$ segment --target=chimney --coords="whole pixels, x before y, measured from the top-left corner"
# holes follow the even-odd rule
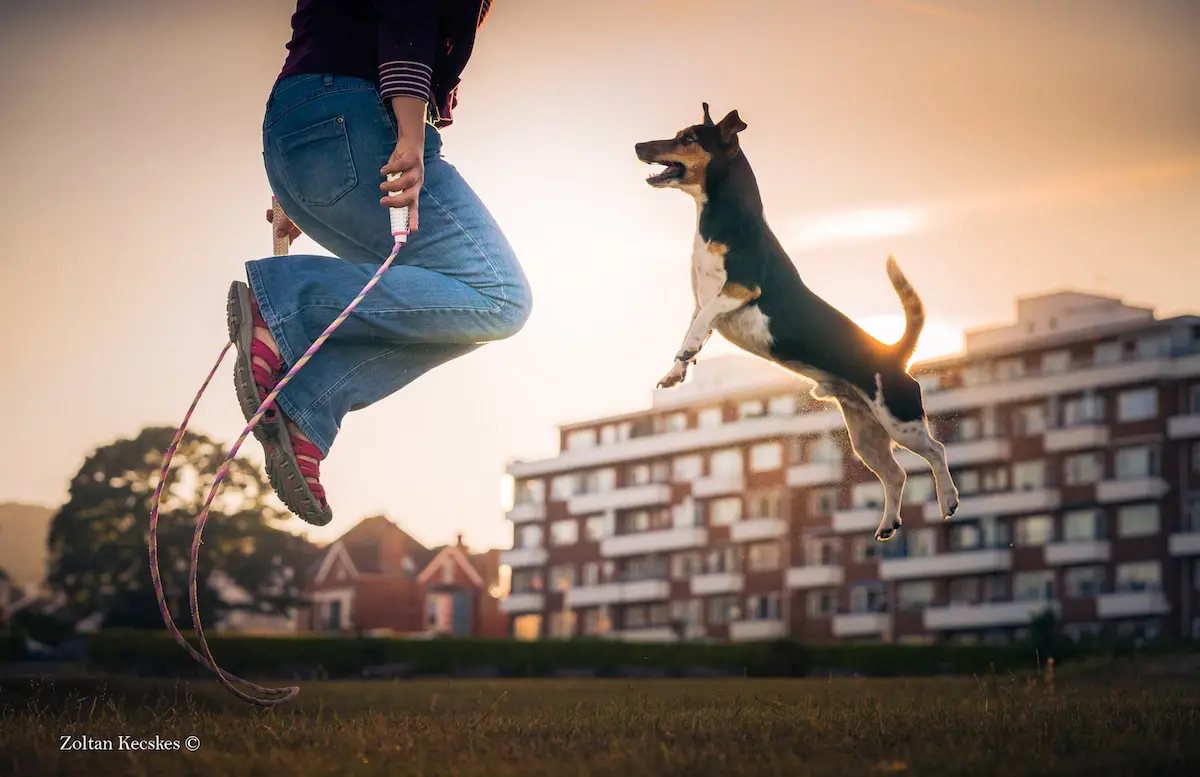
[[[465,548],[465,546],[462,533],[458,533],[456,536],[456,546],[461,549]]]

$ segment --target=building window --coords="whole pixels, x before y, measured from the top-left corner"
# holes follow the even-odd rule
[[[806,598],[807,612],[810,617],[825,617],[835,614],[837,610],[837,589],[817,589],[808,592]]]
[[[699,455],[689,455],[674,458],[672,462],[672,478],[674,482],[690,482],[701,476],[703,469],[703,458]]]
[[[1082,598],[1095,596],[1102,593],[1105,582],[1105,567],[1100,565],[1090,565],[1069,568],[1063,571],[1063,583],[1066,597],[1073,598]]]
[[[948,527],[948,546],[950,551],[969,551],[983,547],[983,536],[980,527],[974,523],[965,523],[953,522]]]
[[[541,570],[537,569],[517,569],[512,572],[511,581],[511,591],[514,593],[537,593],[543,591],[543,579]]]
[[[702,557],[698,551],[688,551],[673,554],[671,558],[671,577],[675,580],[686,580],[702,572]]]
[[[1098,452],[1087,452],[1089,453],[1074,454],[1067,456],[1064,460],[1063,468],[1064,472],[1064,485],[1071,486],[1094,484],[1103,478],[1103,455]]]
[[[771,592],[747,597],[744,619],[749,620],[778,620],[781,616],[781,598],[779,592]]]
[[[452,584],[455,579],[456,564],[452,561],[448,560],[441,566],[441,580],[443,584]]]
[[[1014,424],[1014,435],[1019,436],[1030,436],[1043,434],[1046,428],[1046,408],[1042,403],[1015,408],[1013,416]]]
[[[747,567],[750,572],[765,572],[778,570],[781,565],[782,556],[780,543],[775,542],[759,543],[749,545],[747,549]]]
[[[1008,593],[1008,583],[1007,576],[1002,573],[996,573],[983,576],[983,589],[982,593],[984,602],[997,602],[1006,600]]]
[[[1192,383],[1188,389],[1188,397],[1186,411],[1189,414],[1200,414],[1200,383]]]
[[[951,605],[969,605],[978,603],[980,594],[980,579],[976,577],[952,578],[949,583],[949,600]]]
[[[576,615],[573,610],[551,612],[548,617],[549,625],[549,636],[552,638],[569,638],[574,635],[575,627]]]
[[[704,408],[697,413],[697,426],[700,428],[714,428],[723,425],[723,411],[720,406]]]
[[[737,599],[732,596],[717,596],[709,599],[708,614],[708,622],[713,625],[725,625],[731,621],[737,608]]]
[[[965,496],[976,494],[980,492],[980,476],[978,470],[961,470],[952,476],[959,491],[960,495]]]
[[[668,414],[665,418],[665,427],[667,432],[680,432],[685,431],[688,427],[686,412],[681,411]]]
[[[791,416],[796,414],[798,405],[796,395],[791,394],[774,397],[768,401],[767,413],[772,416]]]
[[[906,542],[906,556],[912,558],[922,558],[937,555],[937,530],[933,526],[909,531]]]
[[[589,562],[585,562],[582,566],[581,585],[586,586],[594,586],[599,584],[601,576],[600,571],[600,563],[593,561]]]
[[[1062,538],[1062,542],[1087,542],[1105,539],[1106,534],[1102,514],[1097,510],[1078,510],[1064,513]]]
[[[1104,417],[1104,402],[1100,396],[1090,394],[1066,400],[1063,405],[1063,427],[1070,427],[1103,423]]]
[[[1115,591],[1122,592],[1161,591],[1162,576],[1161,561],[1142,561],[1117,565],[1116,571],[1116,582]]]
[[[715,476],[741,476],[743,472],[743,455],[741,449],[732,448],[715,452],[711,455],[709,465],[711,474]]]
[[[526,524],[518,527],[515,535],[514,548],[519,549],[535,549],[542,547],[543,533],[542,526]]]
[[[777,518],[782,517],[781,500],[781,495],[778,490],[756,491],[746,496],[747,514],[746,519]]]
[[[984,470],[982,474],[981,493],[995,493],[1004,492],[1009,490],[1009,471],[1008,467],[1002,466],[994,466]]]
[[[806,566],[834,566],[840,564],[840,555],[841,541],[836,538],[813,538],[806,541],[804,545],[805,561]]]
[[[674,600],[670,602],[670,621],[681,622],[688,625],[703,625],[703,601],[698,599],[688,599],[686,600]]]
[[[612,520],[610,516],[606,514],[601,514],[588,517],[584,519],[585,535],[587,541],[592,542],[597,542],[612,534]]]
[[[596,445],[597,438],[595,429],[581,429],[568,432],[566,436],[565,446],[567,450],[576,450],[590,448]]]
[[[1185,532],[1200,533],[1200,495],[1193,494],[1187,504],[1187,510],[1184,515],[1181,528]]]
[[[606,633],[611,625],[601,612],[600,608],[590,608],[583,611],[583,616],[581,620],[581,632],[585,635],[598,635]]]
[[[549,576],[551,590],[556,591],[566,591],[575,585],[575,578],[576,570],[573,564],[561,564],[550,567]]]
[[[900,610],[908,610],[919,609],[930,606],[933,602],[935,594],[935,589],[933,581],[909,581],[898,584],[896,589],[897,595],[897,605]]]
[[[829,515],[837,510],[838,492],[836,488],[826,487],[808,489],[808,515],[814,517]]]
[[[648,624],[648,612],[646,606],[642,605],[632,605],[624,607],[624,629],[631,630],[645,628]]]
[[[740,571],[740,554],[734,547],[725,547],[709,550],[705,556],[705,572],[709,574],[734,573]]]
[[[870,582],[857,585],[851,588],[849,597],[851,613],[876,613],[886,611],[886,601],[885,590],[882,584],[877,582]]]
[[[741,419],[749,419],[761,417],[765,414],[764,403],[760,400],[748,400],[739,403],[738,410],[738,417]]]
[[[1122,343],[1118,340],[1095,344],[1093,351],[1093,362],[1097,365],[1101,365],[1114,364],[1122,361],[1123,355]]]
[[[1024,376],[1025,372],[1025,364],[1021,356],[995,360],[994,371],[998,380],[1007,380],[1016,379]]]
[[[909,476],[903,493],[902,502],[907,505],[921,504],[936,500],[934,483],[931,474]]]
[[[581,493],[583,486],[583,480],[579,472],[567,475],[561,475],[556,477],[551,480],[551,495],[553,499],[561,501]]]
[[[877,479],[855,484],[852,489],[852,504],[855,509],[881,509],[884,501],[884,487]]]
[[[1041,357],[1041,372],[1044,374],[1060,374],[1069,371],[1071,367],[1071,353],[1067,350],[1060,350],[1043,353]]]
[[[1045,488],[1047,467],[1043,459],[1018,462],[1012,465],[1013,473],[1013,484],[1014,490],[1023,491],[1030,491]]]
[[[578,543],[579,531],[578,521],[573,519],[566,519],[564,520],[555,521],[550,525],[551,533],[551,545],[555,547],[569,546]]]
[[[1159,506],[1155,503],[1145,503],[1147,504],[1130,505],[1117,508],[1117,521],[1118,535],[1123,538],[1151,536],[1159,532],[1160,521]]]
[[[878,554],[879,543],[870,537],[855,537],[852,541],[852,556],[855,563],[863,563],[875,558]]]
[[[519,505],[530,504],[542,504],[545,500],[545,488],[544,481],[540,480],[523,480],[516,483],[514,494],[514,503]]]
[[[726,526],[737,522],[741,519],[742,511],[742,499],[738,497],[727,497],[709,501],[709,526]]]
[[[541,622],[542,618],[540,614],[532,613],[530,614],[525,614],[514,617],[512,623],[513,636],[515,640],[532,641],[539,639],[541,635]]]
[[[1159,472],[1159,451],[1157,445],[1140,445],[1118,448],[1114,453],[1114,474],[1117,479],[1132,479],[1156,476]]]
[[[1117,420],[1123,422],[1133,422],[1151,420],[1158,416],[1158,390],[1155,386],[1120,392],[1117,398]]]
[[[1013,590],[1013,598],[1017,601],[1035,601],[1052,599],[1054,595],[1054,572],[1050,570],[1018,572],[1014,577]]]
[[[1014,544],[1018,547],[1036,547],[1045,545],[1053,540],[1054,528],[1053,518],[1049,515],[1035,515],[1018,518],[1015,522]]]
[[[1171,348],[1170,333],[1156,333],[1138,338],[1136,342],[1136,352],[1139,359],[1150,359],[1165,358],[1170,356]]]
[[[775,470],[782,467],[783,459],[782,445],[776,442],[759,444],[750,448],[750,470],[756,472],[761,472]]]
[[[605,493],[616,489],[616,473],[615,469],[609,468],[604,469],[588,471],[583,477],[583,482],[582,493]]]

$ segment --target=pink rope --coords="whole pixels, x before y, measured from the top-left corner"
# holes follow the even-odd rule
[[[390,266],[399,252],[402,243],[398,240],[391,253],[358,295],[312,344],[263,401],[227,455],[218,472],[197,521],[190,556],[191,566],[188,583],[190,611],[195,633],[202,652],[198,652],[178,629],[171,616],[159,572],[157,538],[160,499],[164,490],[170,464],[190,419],[202,396],[233,342],[227,342],[194,398],[165,454],[158,484],[152,497],[148,536],[150,574],[159,609],[169,632],[175,640],[193,659],[213,672],[224,687],[245,701],[265,707],[275,707],[293,699],[299,694],[299,687],[267,688],[230,674],[218,666],[205,637],[199,617],[198,583],[198,561],[203,531],[213,501],[240,447],[265,414],[275,403],[277,397],[295,375],[311,358],[335,330],[343,323]],[[283,212],[274,202],[276,218]]]

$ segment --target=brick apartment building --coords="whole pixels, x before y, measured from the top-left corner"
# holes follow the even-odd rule
[[[872,538],[881,514],[882,486],[850,452],[840,412],[808,397],[808,385],[765,362],[738,355],[698,363],[688,384],[655,394],[650,410],[561,427],[561,452],[551,459],[512,463],[514,546],[500,559],[512,569],[511,590],[501,607],[513,616],[513,634],[522,638],[592,635],[655,641],[681,637],[750,640],[791,636],[805,641],[862,640],[1001,642],[1020,637],[1035,616],[1052,609],[1073,637],[1100,634],[1129,638],[1200,637],[1200,317],[1155,318],[1154,311],[1105,297],[1066,292],[1018,300],[1016,323],[967,333],[964,354],[917,365],[934,431],[945,442],[962,503],[953,520],[940,520],[928,465],[905,450],[896,451],[908,474],[900,535],[886,544]]]

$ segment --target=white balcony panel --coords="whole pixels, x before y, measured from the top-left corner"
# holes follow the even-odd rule
[[[744,478],[742,474],[733,474],[711,475],[699,478],[693,481],[691,485],[691,495],[696,498],[709,498],[739,494],[744,490]]]
[[[763,641],[783,638],[788,633],[783,620],[740,620],[730,623],[729,630],[730,641]]]
[[[1096,486],[1096,500],[1102,503],[1112,503],[1161,499],[1169,490],[1169,484],[1162,477],[1144,477],[1101,481]]]
[[[1104,447],[1108,444],[1110,435],[1109,428],[1101,423],[1049,430],[1045,433],[1043,442],[1046,452],[1060,452],[1091,449]]]
[[[507,519],[515,524],[529,523],[544,520],[546,516],[546,507],[545,503],[534,503],[530,502],[517,504],[507,512]]]
[[[781,538],[787,534],[787,523],[781,518],[752,518],[739,521],[731,525],[731,539],[735,542],[751,542]]]
[[[619,557],[649,553],[666,552],[703,547],[707,544],[707,530],[701,527],[668,529],[613,536],[605,538],[601,541],[601,555],[608,557]]]
[[[888,615],[884,613],[849,613],[834,615],[831,623],[833,637],[849,637],[870,636],[882,634],[888,627]]]
[[[834,511],[832,518],[832,527],[834,532],[841,533],[850,533],[875,532],[883,516],[882,508],[855,508],[851,509]]]
[[[1060,492],[1056,489],[1033,489],[1025,491],[1016,491],[960,497],[960,504],[953,518],[973,518],[1037,512],[1056,508],[1060,502]],[[923,514],[926,520],[936,520],[942,517],[936,501],[925,505]]]
[[[545,565],[549,554],[545,548],[515,548],[502,551],[500,555],[500,563],[515,568],[531,567]]]
[[[565,605],[570,608],[666,600],[670,593],[670,583],[665,580],[637,580],[639,581],[616,582],[570,588],[565,592]]]
[[[1169,535],[1169,551],[1171,556],[1180,557],[1200,556],[1200,532],[1177,532]]]
[[[1167,431],[1169,439],[1189,439],[1200,438],[1200,413],[1194,413],[1189,415],[1182,415],[1170,417],[1167,422]]]
[[[837,565],[811,565],[813,566],[792,567],[788,569],[786,578],[788,587],[792,589],[808,589],[840,586],[844,581],[844,571],[842,567]]]
[[[1168,614],[1172,608],[1162,591],[1138,591],[1102,594],[1096,597],[1096,609],[1098,617],[1108,619],[1143,617]]]
[[[584,515],[615,510],[632,509],[669,504],[671,497],[671,488],[667,483],[652,483],[643,485],[626,487],[603,492],[577,495],[568,499],[568,512],[573,515]]]
[[[703,596],[741,592],[744,587],[744,577],[741,573],[725,572],[723,573],[709,573],[696,575],[691,578],[691,591],[693,596]]]
[[[499,601],[499,607],[502,612],[507,614],[539,612],[544,609],[544,593],[511,593]]]
[[[1107,541],[1097,540],[1093,541],[1063,542],[1050,543],[1044,546],[1044,559],[1046,564],[1051,566],[1074,565],[1092,563],[1101,563],[1109,561],[1111,557],[1111,543]]]
[[[931,556],[910,558],[879,559],[879,578],[885,580],[902,580],[977,574],[1005,571],[1012,569],[1012,551],[1008,549],[987,549],[981,550],[940,553]]]
[[[934,631],[965,630],[1028,625],[1031,621],[1049,609],[1056,613],[1060,610],[1057,601],[1037,600],[1028,601],[994,602],[966,605],[954,605],[926,608],[924,612],[924,624],[926,629]]]
[[[840,459],[836,461],[816,461],[789,467],[786,472],[786,483],[789,487],[796,488],[835,484],[840,482],[844,474],[843,463]]]

